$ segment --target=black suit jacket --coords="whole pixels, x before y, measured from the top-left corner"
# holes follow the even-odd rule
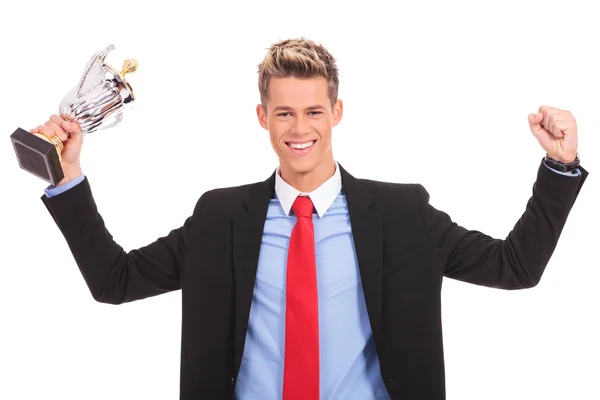
[[[354,178],[342,167],[341,176],[348,203],[351,224],[369,318],[385,384],[392,399],[410,400],[415,399],[440,400],[445,398],[445,386],[441,312],[441,289],[444,276],[479,285],[505,289],[531,288],[537,284],[554,250],[566,220],[588,172],[581,167],[582,177],[569,177],[556,174],[540,163],[532,195],[523,214],[505,240],[495,239],[478,231],[468,230],[458,225],[446,214],[430,205],[428,193],[421,184],[394,184]],[[55,197],[42,199],[65,238],[93,296],[99,302],[117,304],[138,300],[178,289],[182,289],[182,325],[180,399],[232,399],[242,357],[264,224],[269,201],[273,197],[275,174],[263,182],[209,191],[201,196],[192,214],[180,228],[144,247],[126,252],[114,241],[96,207],[88,180]]]

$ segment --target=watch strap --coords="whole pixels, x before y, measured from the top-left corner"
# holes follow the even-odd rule
[[[576,170],[580,165],[580,159],[577,153],[574,161],[570,163],[564,163],[557,160],[553,159],[546,153],[544,160],[545,165],[554,170],[561,172],[570,172]]]

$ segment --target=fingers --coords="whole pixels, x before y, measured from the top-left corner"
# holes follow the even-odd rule
[[[547,119],[547,128],[554,136],[559,137],[563,137],[562,131],[560,129],[557,123],[560,121],[556,118],[560,116],[556,114],[550,114],[547,118],[543,119],[546,121]]]
[[[542,121],[540,122],[541,126],[550,132],[556,137],[563,138],[565,129],[575,120],[570,111],[547,106],[540,106],[538,115],[542,114]],[[532,119],[531,115],[529,119],[531,124]],[[536,122],[540,118],[536,117]],[[535,128],[538,129],[537,125]]]
[[[69,134],[71,138],[72,139],[77,142],[81,140],[82,136],[82,132],[80,127],[78,123],[76,122],[67,121],[63,120],[61,124],[61,126],[65,132]]]
[[[45,125],[53,131],[54,131],[57,136],[64,142],[68,139],[68,135],[63,129],[60,125],[61,122],[60,117],[54,116],[52,116],[50,120],[45,123]]]
[[[544,105],[543,105],[541,107],[540,105],[538,112],[541,113],[546,114],[551,113],[560,109],[557,108]]]
[[[557,119],[553,121],[552,128],[552,132],[558,132],[554,135],[558,137],[564,137],[573,134],[576,129],[574,125],[571,120],[565,119]]]
[[[39,125],[38,127],[31,130],[31,133],[35,133],[42,134],[48,138],[48,139],[52,139],[56,134],[54,130],[49,127],[45,125]]]
[[[77,142],[81,141],[82,133],[78,123],[69,121],[57,115],[52,115],[48,121],[43,125],[33,128],[30,132],[34,134],[42,134],[49,138],[51,138],[56,135],[64,142],[70,138]]]
[[[538,131],[534,132],[534,135],[544,150],[548,151],[553,146],[555,141],[557,140],[552,133],[547,130],[541,127]]]
[[[553,120],[553,117],[551,113],[550,112],[546,112],[545,114],[544,112],[544,117],[542,123],[542,124],[546,129],[551,130],[551,124]]]
[[[556,112],[561,110],[556,108],[548,106],[540,106],[538,112],[538,114],[542,114],[543,118],[541,123],[545,129],[550,129],[551,122],[551,118]]]
[[[545,115],[539,112],[534,114],[529,114],[528,119],[530,126],[531,131],[534,136],[539,142],[543,148],[549,148],[552,144],[552,137],[554,136],[551,132],[548,127],[544,126],[543,123]]]

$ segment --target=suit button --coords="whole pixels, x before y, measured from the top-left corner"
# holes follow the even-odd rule
[[[393,383],[394,382],[394,378],[389,378],[388,381],[389,383]]]

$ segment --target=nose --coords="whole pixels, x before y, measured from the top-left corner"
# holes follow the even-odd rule
[[[295,115],[291,133],[295,135],[304,135],[308,134],[309,130],[309,125],[307,121],[306,120],[305,116],[301,115]]]

